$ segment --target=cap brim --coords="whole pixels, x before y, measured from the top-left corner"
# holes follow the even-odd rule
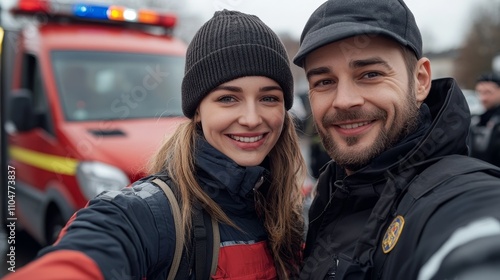
[[[387,36],[406,46],[409,45],[407,41],[396,34],[375,26],[354,22],[343,22],[329,25],[308,34],[304,38],[298,52],[292,62],[299,67],[303,67],[305,58],[309,53],[327,44],[351,37],[361,35],[366,35],[370,38],[379,35]]]

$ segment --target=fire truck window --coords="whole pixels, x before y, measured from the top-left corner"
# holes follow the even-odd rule
[[[59,94],[63,100],[65,116],[68,121],[81,121],[146,118],[166,116],[181,116],[181,85],[184,68],[184,58],[161,55],[125,53],[116,53],[81,51],[54,51],[51,55]]]
[[[66,114],[70,119],[79,120],[84,120],[88,119],[91,112],[93,99],[92,89],[90,86],[89,75],[87,67],[75,64],[67,64],[61,74],[62,83],[60,89]]]
[[[33,55],[25,54],[23,63],[25,64],[23,68],[25,71],[22,78],[22,84],[23,88],[29,89],[32,93],[34,111],[36,119],[37,126],[45,130],[54,136],[54,132],[51,114],[49,109],[47,97],[45,93],[43,80],[39,66],[36,59]]]

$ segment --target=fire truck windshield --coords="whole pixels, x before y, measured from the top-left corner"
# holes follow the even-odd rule
[[[184,57],[146,54],[100,52],[92,51],[53,51],[51,55],[58,91],[66,121],[87,121],[121,119],[154,118],[172,116],[182,116],[181,101],[181,85],[184,68]]]

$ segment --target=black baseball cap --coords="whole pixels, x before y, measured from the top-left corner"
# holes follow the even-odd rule
[[[496,83],[500,88],[500,75],[499,75],[495,73],[492,72],[488,73],[484,73],[479,76],[476,81],[476,83],[483,82],[491,82]]]
[[[365,34],[368,38],[378,35],[386,36],[413,50],[418,59],[422,57],[422,40],[420,32],[412,13],[403,0],[328,0],[319,7],[310,17],[304,28],[303,32],[300,39],[300,49],[292,61],[298,66],[303,67],[305,57],[314,50],[327,44],[351,37]]]

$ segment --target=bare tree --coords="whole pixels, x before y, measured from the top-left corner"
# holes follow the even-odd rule
[[[494,57],[500,54],[500,1],[488,1],[487,6],[477,7],[471,26],[460,49],[455,65],[454,75],[462,88],[473,88],[477,77],[484,72],[492,71],[492,62]]]

